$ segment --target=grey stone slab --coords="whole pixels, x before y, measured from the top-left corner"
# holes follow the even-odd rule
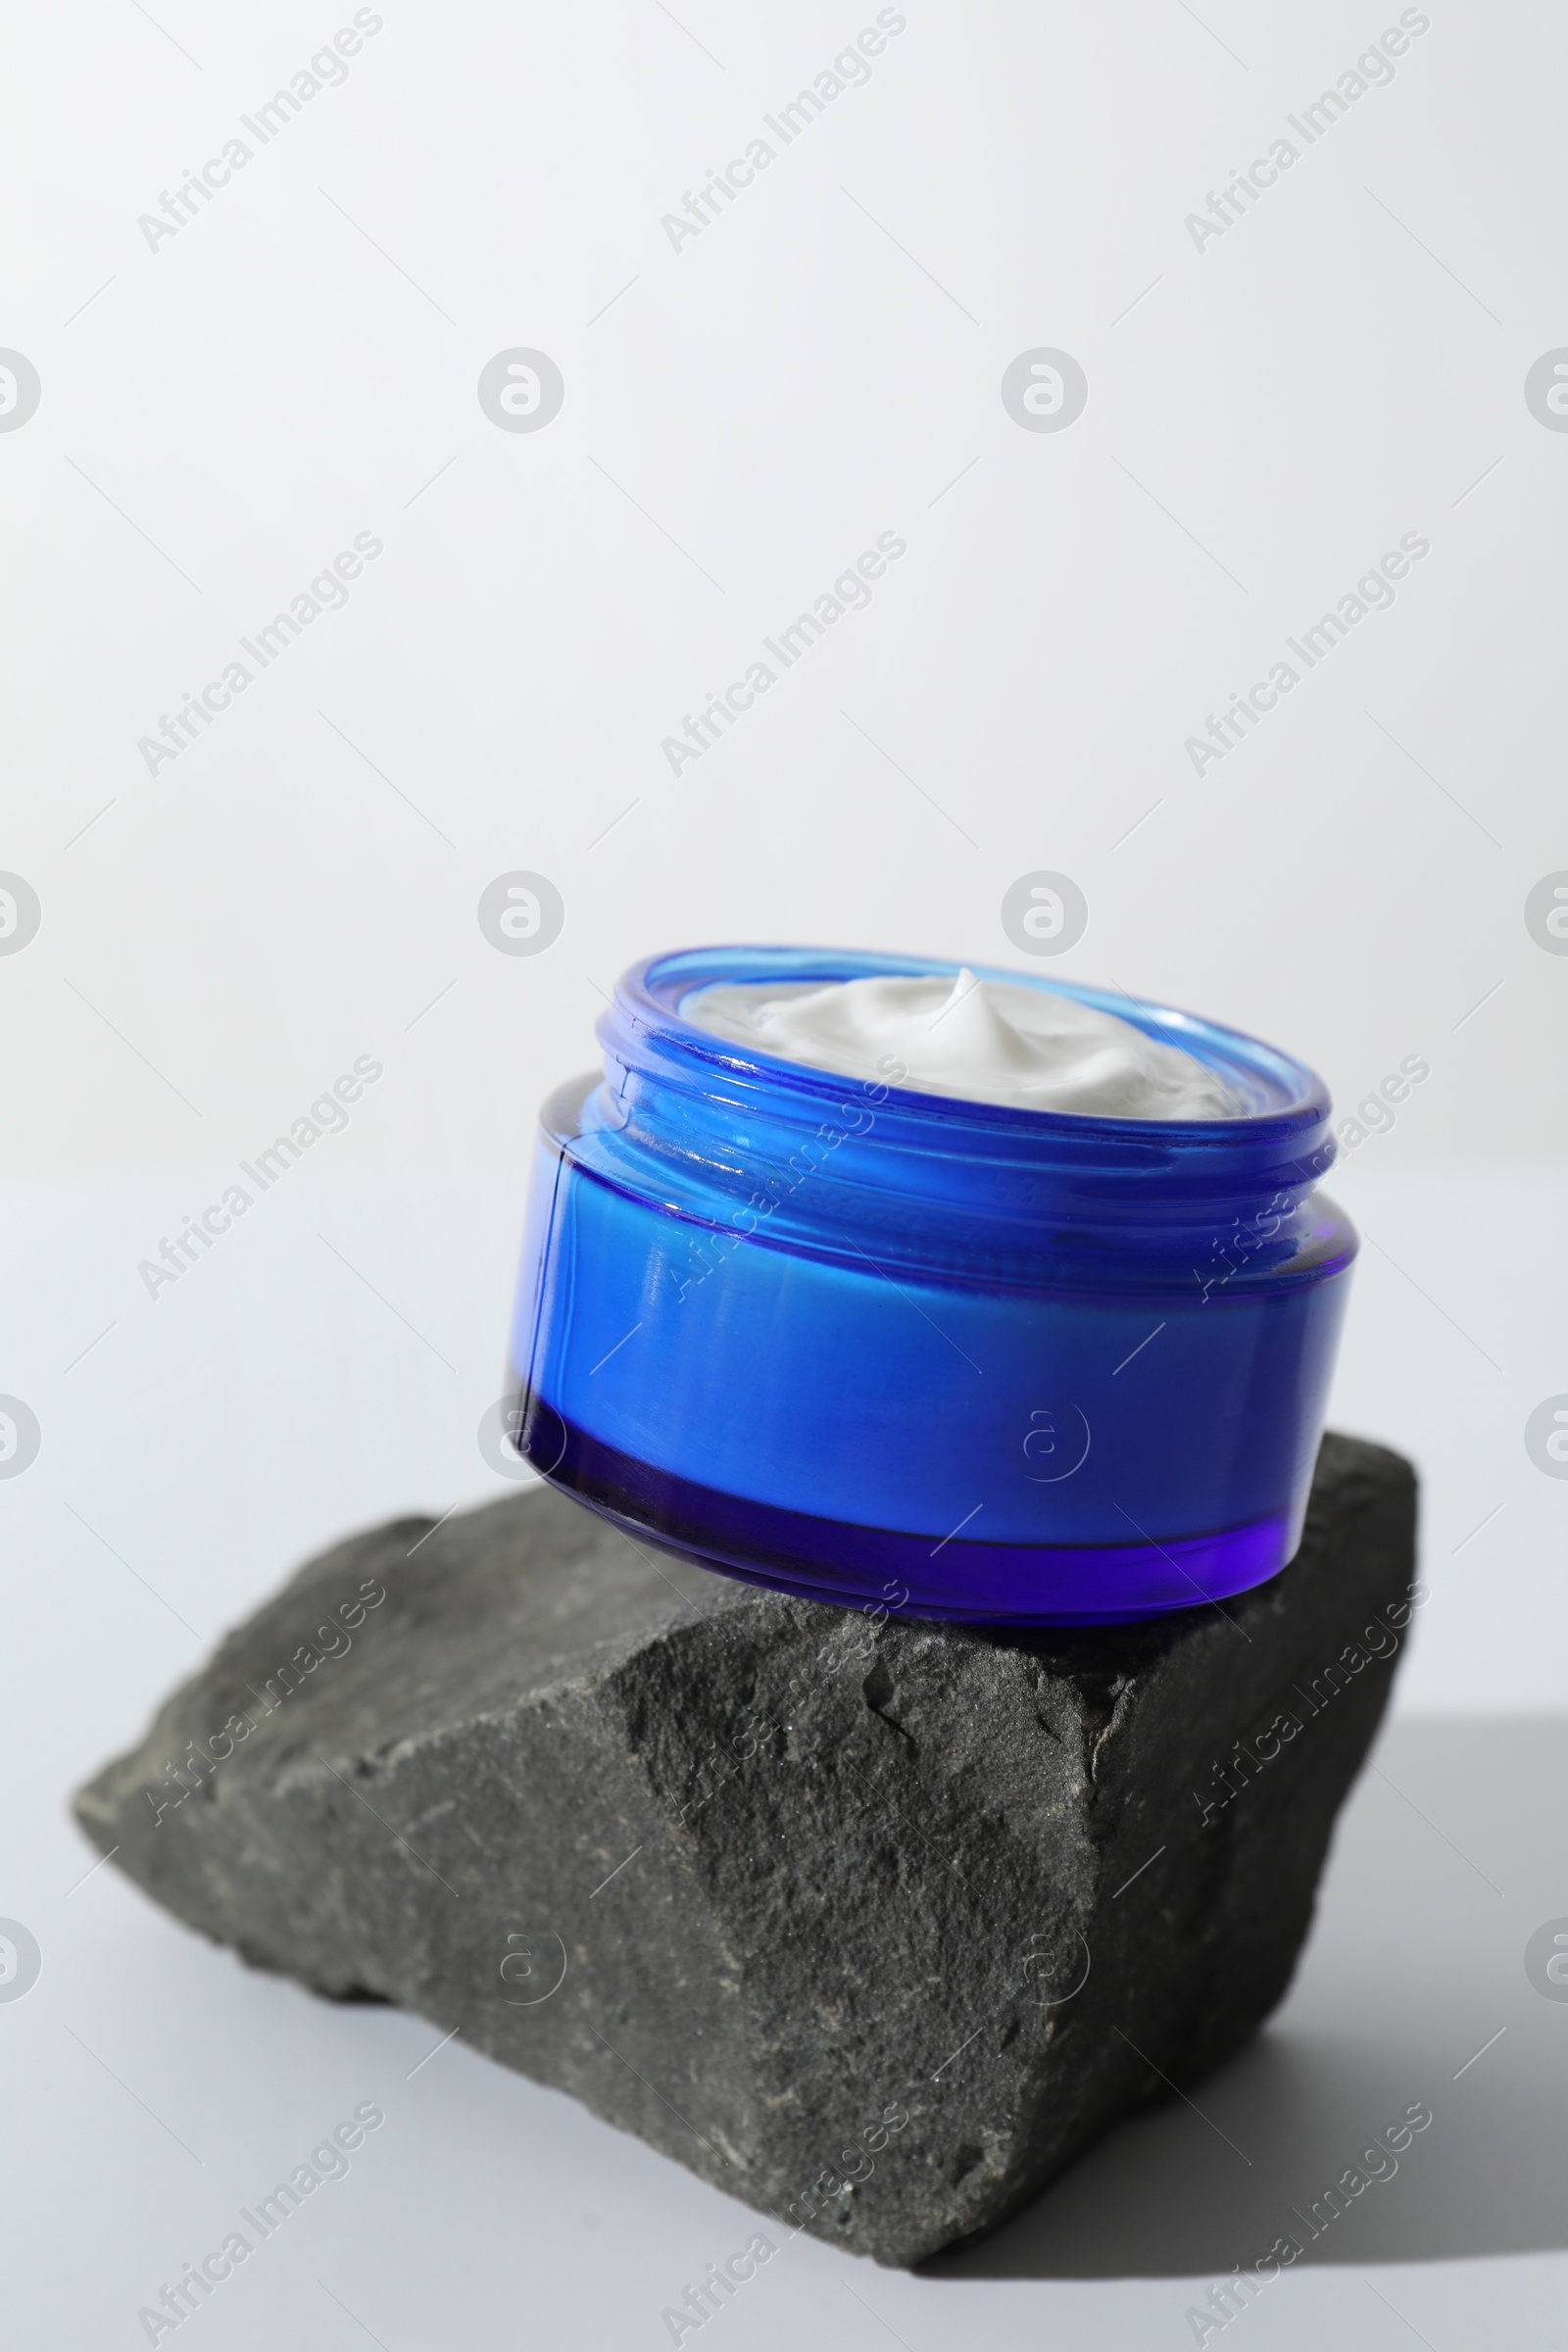
[[[1408,1616],[1416,1485],[1408,1464],[1379,1446],[1325,1439],[1302,1547],[1289,1569],[1249,1595],[1138,1626],[1024,1634],[870,1617],[725,1581],[627,1537],[553,1491],[528,1491],[439,1525],[409,1518],[356,1537],[308,1563],[162,1708],[145,1740],[79,1792],[76,1815],[94,1843],[183,1922],[327,1995],[389,1999],[584,2103],[771,2217],[886,2263],[907,2264],[995,2227],[1139,2101],[1193,2087],[1250,2037],[1284,1993],[1307,1928],[1333,1822],[1382,1715]]]

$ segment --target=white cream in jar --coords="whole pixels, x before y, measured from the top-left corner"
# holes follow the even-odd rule
[[[785,1060],[854,1078],[887,1077],[891,1060],[903,1064],[902,1087],[1009,1107],[1144,1120],[1206,1120],[1246,1115],[1249,1107],[1219,1074],[1180,1048],[1153,1039],[1133,1023],[1047,989],[978,977],[965,967],[956,975],[870,977],[835,982],[718,984],[696,991],[681,1002],[681,1019],[710,1035]]]

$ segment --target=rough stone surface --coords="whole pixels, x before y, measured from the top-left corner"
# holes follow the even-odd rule
[[[1308,1925],[1331,1826],[1386,1705],[1412,1569],[1415,1486],[1408,1464],[1379,1446],[1327,1438],[1301,1551],[1280,1578],[1238,1600],[1131,1628],[1016,1635],[870,1617],[733,1584],[637,1544],[551,1491],[530,1491],[439,1525],[409,1518],[357,1537],[309,1563],[163,1709],[141,1748],[111,1765],[76,1800],[88,1836],[181,1920],[326,1995],[385,1997],[581,2101],[767,2214],[886,2263],[910,2263],[997,2225],[1141,2099],[1195,2085],[1250,2035],[1283,1994]]]

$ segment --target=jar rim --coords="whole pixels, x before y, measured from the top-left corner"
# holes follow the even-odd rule
[[[1200,1119],[1153,1119],[989,1102],[877,1080],[877,1096],[905,1116],[937,1119],[951,1127],[981,1125],[1045,1140],[1243,1143],[1289,1136],[1327,1121],[1331,1106],[1326,1085],[1307,1064],[1248,1033],[1168,1004],[1060,976],[990,964],[864,950],[736,943],[662,952],[634,962],[616,983],[612,1015],[601,1018],[601,1041],[615,1051],[627,1042],[615,1013],[637,1030],[657,1033],[666,1053],[673,1048],[683,1064],[777,1087],[808,1102],[841,1094],[856,1078],[741,1046],[686,1020],[680,1007],[700,989],[723,983],[830,982],[871,977],[956,977],[964,968],[987,980],[1032,987],[1125,1020],[1152,1039],[1186,1052],[1256,1103],[1247,1112]]]

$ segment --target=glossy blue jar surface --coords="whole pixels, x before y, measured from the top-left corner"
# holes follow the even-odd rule
[[[1235,1118],[1160,1122],[1000,1107],[899,1087],[900,1064],[868,1083],[775,1059],[693,1028],[680,1009],[695,991],[718,982],[956,975],[956,963],[841,951],[724,947],[659,956],[627,972],[599,1027],[606,1072],[564,1087],[544,1107],[512,1339],[519,1450],[551,1481],[608,1516],[721,1571],[825,1599],[943,1618],[1027,1623],[1116,1621],[1217,1600],[1275,1575],[1298,1543],[1356,1237],[1314,1188],[1334,1157],[1326,1091],[1312,1072],[1267,1046],[1186,1013],[1030,974],[982,970],[1111,1012],[1219,1070],[1250,1109]]]

